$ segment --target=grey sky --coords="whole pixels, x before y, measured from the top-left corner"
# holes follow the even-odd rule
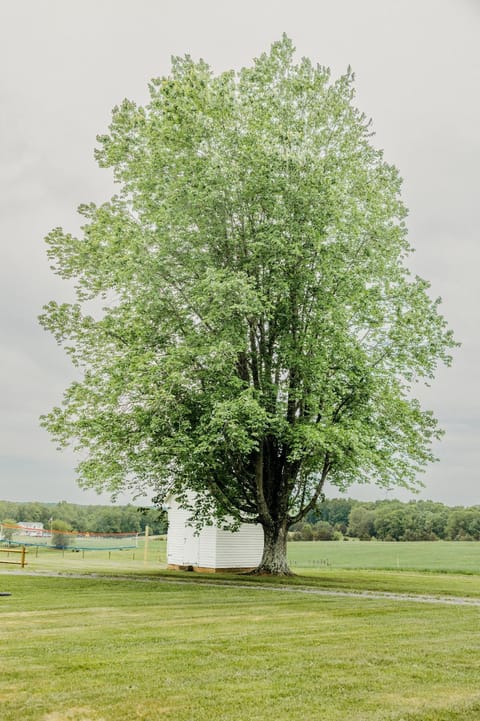
[[[64,354],[37,324],[36,317],[48,299],[69,299],[69,289],[49,271],[43,238],[52,227],[60,225],[74,233],[78,227],[77,204],[109,198],[112,189],[109,172],[98,169],[92,157],[96,134],[106,130],[112,107],[126,97],[144,103],[149,78],[169,73],[171,54],[204,57],[216,71],[247,65],[285,31],[293,40],[300,55],[307,55],[340,75],[350,63],[356,73],[357,105],[373,120],[377,144],[404,177],[404,198],[409,209],[410,239],[416,250],[411,267],[432,282],[432,293],[444,297],[443,311],[463,345],[452,368],[440,372],[431,390],[422,394],[426,406],[433,408],[447,434],[436,449],[441,461],[427,470],[422,496],[454,504],[478,504],[479,443],[479,318],[478,169],[480,165],[480,1],[467,0],[244,0],[235,3],[224,0],[20,0],[0,3],[0,130],[1,320],[0,499],[95,502],[106,499],[77,489],[74,479],[75,458],[69,453],[58,454],[46,433],[38,427],[38,416],[57,402],[72,373]],[[365,499],[384,496],[370,486],[349,491],[352,496]]]

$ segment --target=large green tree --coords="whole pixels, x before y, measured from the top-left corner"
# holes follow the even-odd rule
[[[106,204],[79,206],[86,223],[79,239],[57,228],[46,237],[54,271],[64,278],[76,279],[78,302],[71,304],[48,303],[40,320],[65,348],[84,375],[66,390],[63,404],[42,419],[60,445],[71,444],[83,454],[78,469],[80,484],[114,492],[127,487],[163,496],[171,491],[187,505],[193,494],[192,516],[199,522],[208,518],[256,521],[264,527],[265,546],[260,572],[287,573],[286,530],[320,502],[326,478],[343,490],[355,481],[373,482],[386,487],[415,485],[418,470],[432,460],[431,441],[440,434],[433,415],[422,410],[413,393],[416,382],[431,378],[439,362],[448,362],[453,340],[424,280],[410,275],[405,262],[409,252],[398,173],[372,144],[370,122],[353,106],[353,73],[332,81],[328,70],[303,59],[295,65],[291,41],[285,36],[245,70],[214,76],[207,64],[186,57],[174,59],[170,76],[151,81],[149,104],[142,108],[127,100],[114,109],[109,133],[98,138],[97,158],[101,167],[111,167],[120,191]],[[103,302],[103,312],[86,312],[99,297]]]

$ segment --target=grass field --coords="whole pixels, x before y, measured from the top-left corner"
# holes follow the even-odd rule
[[[298,583],[330,588],[383,591],[424,594],[480,596],[480,544],[467,542],[399,543],[349,542],[297,542],[289,544],[289,558],[294,572],[300,576]],[[166,542],[161,539],[150,539],[146,553],[141,539],[137,548],[120,551],[93,551],[77,552],[70,550],[60,551],[43,548],[29,548],[27,570],[61,573],[90,573],[158,576],[165,573],[166,559]],[[215,575],[218,581],[228,580],[232,576],[223,577]],[[189,574],[179,573],[178,578],[186,579]],[[7,554],[1,553],[0,560],[8,560]],[[273,579],[266,579],[268,583],[279,583]],[[0,563],[0,570],[7,568]],[[252,582],[247,577],[244,582]]]
[[[97,578],[60,578],[34,577],[9,573],[0,575],[1,588],[13,594],[0,600],[0,704],[2,721],[211,721],[261,721],[273,717],[278,721],[475,721],[480,718],[479,608],[353,598],[335,598],[250,588],[210,587],[202,584]]]
[[[423,571],[446,573],[480,574],[480,543],[470,542],[414,542],[404,543],[341,541],[339,542],[291,542],[288,547],[288,556],[293,570],[299,573],[306,569],[361,569]],[[63,552],[45,546],[29,547],[28,562],[33,567],[57,567],[61,570],[69,568],[81,568],[92,569],[101,567],[106,563],[113,568],[127,568],[133,570],[147,564],[149,568],[156,569],[166,564],[166,541],[161,539],[149,539],[146,557],[144,551],[144,540],[140,538],[136,547],[120,550],[87,550],[67,549]]]
[[[33,570],[48,570],[64,572],[72,571],[87,572],[106,570],[131,571],[147,568],[151,570],[155,570],[166,565],[166,540],[154,538],[149,539],[146,554],[144,538],[140,538],[137,546],[120,550],[109,550],[108,540],[105,539],[106,549],[80,550],[74,547],[63,550],[57,550],[46,544],[32,545],[27,546],[27,563],[29,568]],[[17,560],[13,555],[9,558],[6,552],[1,552],[0,561]],[[0,548],[8,549],[7,544],[2,544]]]
[[[288,552],[293,568],[321,567],[325,565],[335,568],[394,569],[480,574],[480,543],[472,542],[447,542],[443,541],[433,542],[377,542],[342,541],[338,542],[293,542],[289,544]]]

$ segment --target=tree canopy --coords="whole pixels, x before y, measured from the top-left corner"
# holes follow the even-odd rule
[[[80,484],[115,493],[126,487],[163,496],[171,491],[186,504],[194,491],[193,517],[256,521],[264,527],[265,547],[261,570],[286,573],[285,544],[287,528],[319,504],[326,479],[343,490],[354,482],[371,482],[386,487],[416,485],[418,471],[433,459],[430,442],[440,434],[435,418],[413,396],[417,382],[431,379],[439,362],[449,363],[453,339],[424,280],[411,275],[406,264],[409,248],[398,172],[372,144],[370,122],[355,106],[352,71],[332,81],[329,70],[303,59],[296,63],[292,43],[285,35],[249,67],[215,76],[205,62],[175,57],[169,76],[150,81],[150,102],[143,108],[126,99],[114,110],[108,134],[98,137],[97,159],[101,167],[112,169],[120,190],[108,203],[79,206],[85,222],[79,239],[56,227],[47,238],[53,270],[62,277],[76,280],[78,301],[71,304],[48,303],[40,321],[65,348],[84,375],[67,389],[62,404],[42,419],[60,445],[71,444],[83,454],[77,470]],[[103,299],[102,313],[88,313],[91,300]]]

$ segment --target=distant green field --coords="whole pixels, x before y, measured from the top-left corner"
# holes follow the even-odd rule
[[[337,542],[291,542],[288,547],[288,556],[294,570],[302,568],[320,568],[325,567],[351,569],[396,569],[480,574],[480,542],[474,542],[383,542],[341,541]]]
[[[353,569],[425,571],[444,573],[480,574],[480,542],[409,542],[403,543],[347,541],[341,542],[291,542],[288,546],[288,557],[293,571],[299,574],[302,570]],[[75,547],[61,551],[43,546],[29,546],[28,551],[28,563],[31,568],[94,570],[108,567],[114,570],[133,570],[146,566],[153,570],[166,565],[166,541],[159,539],[149,539],[146,556],[144,550],[144,538],[139,538],[137,547],[126,548],[122,550],[109,550],[108,539],[104,540],[106,550],[79,550]],[[5,554],[0,554],[1,561]]]
[[[27,567],[31,570],[47,570],[63,572],[76,571],[84,572],[95,571],[133,571],[137,569],[147,568],[151,570],[166,566],[166,541],[155,538],[149,539],[146,553],[144,538],[139,538],[138,545],[122,549],[111,549],[107,539],[96,540],[97,547],[91,550],[85,549],[78,549],[75,545],[64,550],[58,550],[43,542],[36,545],[30,537],[27,549]],[[18,560],[12,553],[10,557],[6,551],[9,546],[3,542],[0,546],[5,551],[0,554],[0,570],[4,567],[1,561]]]
[[[68,534],[68,550],[116,550],[135,549],[139,544],[143,542],[143,536],[139,534],[138,536],[127,536],[119,535],[105,536],[89,535],[77,536],[73,534]],[[16,532],[12,539],[13,545],[25,545],[32,548],[43,548],[47,549],[52,548],[52,541],[50,537],[36,537]]]
[[[368,599],[328,597],[250,588],[215,587],[189,583],[128,580],[33,577],[1,573],[0,588],[13,594],[0,600],[0,692],[2,721],[262,721],[272,717],[279,721],[474,721],[480,719],[478,608]]]

